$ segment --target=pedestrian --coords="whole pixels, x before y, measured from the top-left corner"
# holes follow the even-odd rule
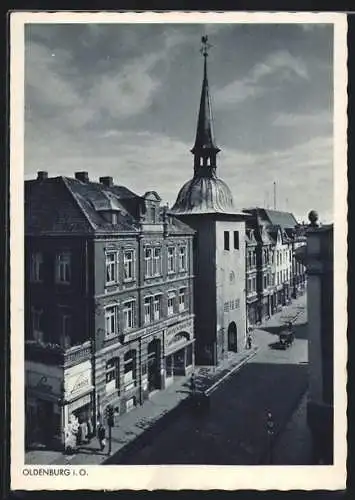
[[[97,434],[100,447],[100,450],[103,451],[106,445],[106,438],[105,440],[106,432],[105,428],[101,423],[98,428]]]
[[[247,338],[247,348],[250,349],[251,349],[252,345],[252,339],[250,333],[248,333]]]
[[[190,381],[190,387],[192,395],[194,395],[196,391],[196,386],[195,377],[194,373],[192,373]]]
[[[88,436],[88,441],[89,443],[93,435],[93,427],[92,420],[90,417],[87,422],[87,427],[88,431],[87,438]]]

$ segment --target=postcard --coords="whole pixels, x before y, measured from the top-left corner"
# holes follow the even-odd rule
[[[347,75],[347,15],[339,13],[157,12],[17,12],[11,13],[10,95],[11,339],[11,488],[25,490],[142,490],[344,489],[346,483],[347,239]]]

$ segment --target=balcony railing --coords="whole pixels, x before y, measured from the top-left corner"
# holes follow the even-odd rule
[[[33,340],[27,340],[25,343],[25,359],[46,364],[62,365],[75,364],[90,358],[92,351],[91,342],[87,341],[82,344],[68,348],[64,348],[57,344],[40,342]]]

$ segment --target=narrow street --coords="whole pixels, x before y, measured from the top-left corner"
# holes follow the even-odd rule
[[[278,332],[283,321],[279,320],[279,325],[266,326],[254,332],[257,342],[265,345],[240,371],[232,375],[226,380],[210,395],[210,408],[198,412],[191,406],[167,427],[155,435],[140,449],[119,457],[116,462],[114,456],[110,459],[110,463],[131,464],[196,464],[241,465],[264,464],[272,462],[273,458],[270,454],[268,436],[266,428],[266,412],[271,410],[274,420],[276,442],[278,433],[283,430],[295,411],[307,387],[307,373],[308,367],[306,334],[307,330],[305,308],[299,308],[295,325],[295,341],[292,347],[286,350],[277,349]]]

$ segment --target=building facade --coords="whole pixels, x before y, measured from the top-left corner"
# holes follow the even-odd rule
[[[193,230],[177,219],[167,215],[157,192],[148,192],[141,198],[122,186],[115,186],[111,177],[101,177],[99,183],[90,181],[86,172],[77,172],[74,179],[62,177],[49,178],[45,172],[40,172],[36,180],[25,182],[26,240],[26,299],[25,303],[26,355],[26,442],[53,440],[54,435],[61,442],[73,418],[96,425],[103,415],[108,404],[115,408],[115,418],[145,401],[153,391],[163,389],[177,377],[189,375],[194,365],[193,262]]]
[[[247,294],[248,321],[250,325],[256,324],[261,322],[282,309],[292,298],[304,292],[306,279],[305,268],[295,258],[295,250],[304,245],[305,241],[303,233],[297,221],[291,213],[256,207],[244,210],[249,216],[247,220],[247,233],[252,231],[254,238],[247,238],[246,243],[247,254],[256,253],[256,295],[251,289],[249,293],[249,286],[253,286],[253,282],[247,281]]]
[[[194,167],[193,176],[180,190],[171,213],[195,230],[194,245],[194,263],[195,281],[194,286],[195,332],[196,339],[195,352],[197,364],[218,365],[229,353],[245,349],[246,336],[245,248],[245,214],[235,211],[232,195],[228,186],[216,175],[217,163],[217,156],[220,150],[216,145],[213,132],[213,124],[207,72],[207,37],[203,37],[204,71],[195,143],[191,151],[194,158]]]
[[[310,214],[311,223],[306,233],[307,245],[296,250],[296,259],[301,265],[307,267],[307,305],[309,345],[308,349],[309,355],[309,385],[307,411],[307,420],[313,439],[314,463],[333,464],[333,412],[334,408],[333,397],[334,327],[333,301],[334,291],[333,262],[333,225],[318,226],[317,216],[313,210]]]

